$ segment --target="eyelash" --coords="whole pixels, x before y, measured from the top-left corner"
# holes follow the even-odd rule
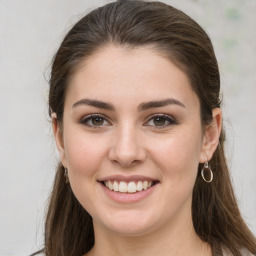
[[[100,118],[104,120],[102,121],[107,121],[109,123],[106,118],[105,116],[98,114],[90,114],[92,115],[85,116],[81,121],[82,124],[89,127],[97,129],[97,128],[101,128],[103,126],[97,126],[92,124],[88,124],[89,121],[92,121],[93,118]]]
[[[166,124],[162,125],[164,126],[145,125],[147,126],[151,126],[155,128],[153,129],[162,129],[168,127],[168,126],[177,124],[176,120],[172,117],[168,115],[164,114],[156,114],[152,115],[148,120],[147,122],[148,124],[150,120],[153,120],[157,118],[163,118],[165,122],[166,121],[170,123]]]
[[[146,123],[149,123],[149,121],[153,120],[156,118],[163,118],[164,120],[169,122],[169,124],[164,124],[163,126],[149,125],[144,125],[147,126],[151,126],[155,128],[153,129],[162,129],[168,127],[168,126],[177,124],[176,120],[168,115],[164,114],[155,114],[151,116]],[[95,128],[93,129],[98,129],[105,125],[99,125],[99,126],[91,124],[88,124],[89,121],[92,121],[93,118],[98,118],[103,119],[103,122],[108,121],[106,122],[110,123],[105,116],[104,116],[100,114],[92,114],[83,118],[80,122],[82,124],[88,127]]]

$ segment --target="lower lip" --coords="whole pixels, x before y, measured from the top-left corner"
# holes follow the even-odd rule
[[[150,196],[155,189],[158,184],[156,184],[145,190],[140,191],[133,193],[126,193],[116,192],[109,189],[99,182],[99,183],[101,186],[106,195],[113,200],[120,203],[132,203],[140,201]]]

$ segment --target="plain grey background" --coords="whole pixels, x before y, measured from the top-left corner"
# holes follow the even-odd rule
[[[29,254],[43,245],[43,226],[45,210],[52,183],[57,161],[57,156],[47,113],[47,100],[49,71],[52,57],[65,34],[78,19],[93,8],[111,1],[61,0],[0,0],[0,151],[0,162],[1,166],[0,185],[0,256],[12,255],[16,256]],[[223,97],[224,124],[228,135],[227,154],[236,194],[243,215],[250,228],[256,233],[256,102],[256,23],[255,19],[256,7],[256,0],[170,0],[164,2],[174,5],[187,13],[206,29],[212,40],[220,66]]]

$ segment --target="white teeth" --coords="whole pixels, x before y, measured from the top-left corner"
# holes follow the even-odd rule
[[[128,185],[128,192],[131,193],[135,193],[136,191],[136,186],[135,182],[129,182]]]
[[[139,181],[137,184],[137,191],[142,191],[143,188],[142,181]]]
[[[119,186],[117,182],[115,181],[114,180],[113,186],[113,190],[117,192],[119,190]],[[111,182],[111,181],[110,180],[110,182]]]
[[[137,185],[135,181],[127,182],[129,183],[122,181],[120,182],[108,180],[109,181],[104,181],[104,185],[111,190],[113,190],[116,192],[127,193],[135,193],[138,191],[146,190],[146,189],[150,188],[153,184],[153,182],[151,181],[139,181],[138,180]]]
[[[127,184],[126,182],[120,182],[119,187],[119,192],[120,192],[124,193],[128,191]]]
[[[148,181],[144,181],[143,184],[143,188],[145,191],[148,187]]]
[[[111,190],[113,190],[113,185],[111,181],[108,181],[108,188]]]

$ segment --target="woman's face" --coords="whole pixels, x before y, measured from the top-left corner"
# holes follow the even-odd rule
[[[199,162],[205,161],[205,155],[202,147],[204,139],[200,117],[200,107],[198,97],[192,89],[187,76],[170,61],[162,57],[155,51],[148,47],[137,48],[131,50],[115,46],[108,46],[86,60],[73,77],[67,91],[64,109],[62,138],[60,134],[60,128],[56,129],[56,138],[63,165],[68,168],[69,181],[75,196],[92,217],[95,225],[100,228],[124,235],[133,235],[144,234],[191,218],[191,199]]]

